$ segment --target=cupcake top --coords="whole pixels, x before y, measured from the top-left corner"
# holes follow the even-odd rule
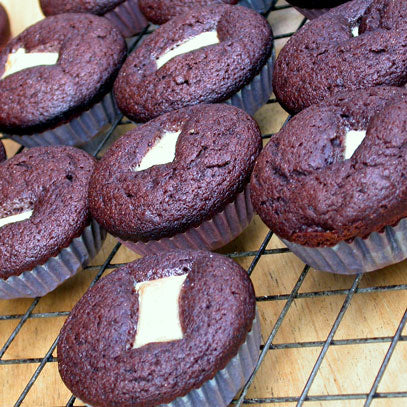
[[[89,200],[92,214],[101,225],[114,235],[127,240],[148,240],[171,236],[198,225],[220,211],[235,198],[248,182],[255,160],[261,149],[261,134],[256,122],[242,110],[226,105],[200,105],[169,113],[134,129],[119,139],[98,163],[90,183]]]
[[[58,254],[62,248],[67,247],[74,238],[80,235],[89,222],[89,214],[87,197],[89,180],[94,167],[94,159],[86,153],[73,147],[54,147],[48,146],[29,149],[0,164],[0,278],[5,279],[13,275],[18,275],[37,266],[46,262],[49,258]]]
[[[7,13],[4,7],[0,3],[0,49],[2,49],[6,44],[9,40],[11,35],[9,18]]]
[[[146,121],[166,112],[188,106],[207,102],[211,103],[226,100],[251,80],[261,69],[271,54],[273,38],[271,28],[265,19],[254,11],[241,6],[221,5],[213,5],[192,10],[171,20],[159,28],[144,41],[129,57],[123,66],[115,83],[114,92],[119,108],[130,118],[137,121]]]
[[[87,1],[79,0],[40,0],[40,5],[43,12],[45,16],[50,16],[65,13],[90,13],[100,15],[102,15],[109,11],[113,9],[117,6],[123,3],[126,0],[85,0]]]
[[[277,135],[272,138],[258,158],[251,180],[251,196],[254,207],[264,222],[282,238],[307,246],[332,246],[341,241],[366,236],[375,231],[381,231],[385,226],[394,225],[401,219],[407,216],[407,93],[405,89],[390,87],[379,87],[370,89],[344,93],[313,106],[296,115]]]
[[[324,8],[330,8],[335,7],[347,2],[348,0],[288,0],[289,3],[295,6],[303,8],[315,9]]]
[[[142,12],[148,20],[156,24],[160,25],[165,23],[176,16],[180,15],[194,8],[204,6],[221,3],[230,4],[236,4],[239,0],[166,0],[139,0],[139,6]]]
[[[255,299],[252,284],[245,270],[231,260],[221,255],[200,251],[175,251],[143,258],[118,269],[104,278],[87,292],[74,308],[61,331],[58,347],[58,364],[61,377],[69,389],[84,402],[99,407],[106,407],[114,405],[138,407],[166,404],[198,387],[215,376],[238,352],[252,326],[255,314]]]
[[[0,140],[0,162],[4,161],[6,158],[6,152],[3,144]]]
[[[406,1],[381,0],[354,0],[332,10],[307,24],[290,39],[277,58],[274,73],[273,86],[277,99],[285,109],[291,113],[296,113],[307,107],[339,92],[348,91],[382,85],[402,86],[406,84],[405,66],[407,65],[407,54],[404,49],[407,39],[407,5]]]
[[[8,43],[0,54],[0,103],[2,107],[0,111],[0,131],[16,134],[26,134],[47,129],[69,119],[87,108],[108,91],[126,55],[126,45],[124,39],[108,20],[88,14],[63,14],[47,18],[32,26]]]

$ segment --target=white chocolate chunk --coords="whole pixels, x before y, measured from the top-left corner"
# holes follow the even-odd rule
[[[185,41],[178,44],[173,48],[169,50],[160,56],[156,62],[158,70],[160,68],[176,56],[190,52],[207,46],[216,44],[220,42],[218,37],[217,30],[208,32],[204,32],[193,37],[192,37]]]
[[[353,37],[358,37],[360,35],[359,30],[359,25],[355,25],[357,26],[352,27],[351,32]]]
[[[8,58],[5,66],[5,70],[1,78],[2,79],[12,74],[25,69],[37,66],[44,65],[55,65],[59,57],[59,53],[49,53],[45,52],[41,53],[26,53],[26,50],[24,48],[19,48],[16,52],[8,54]]]
[[[33,210],[28,210],[19,214],[10,216],[4,218],[0,218],[0,227],[2,227],[8,224],[19,222],[23,221],[30,218],[32,216]]]
[[[344,143],[344,159],[346,160],[352,157],[357,148],[358,148],[364,139],[366,135],[366,130],[351,130],[346,133]]]
[[[138,283],[134,286],[139,296],[139,310],[137,330],[135,340],[133,345],[133,349],[139,348],[149,343],[175,341],[183,338],[183,333],[180,320],[179,311],[179,297],[187,274],[179,276],[174,276]]]
[[[147,153],[143,158],[138,166],[133,169],[137,172],[144,170],[156,165],[164,164],[172,162],[175,158],[176,144],[181,131],[173,132],[166,131],[161,137],[155,144]]]

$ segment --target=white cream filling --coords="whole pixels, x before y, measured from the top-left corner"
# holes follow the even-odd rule
[[[215,29],[214,31],[204,32],[176,45],[171,49],[167,51],[159,57],[158,57],[156,62],[158,70],[160,68],[172,59],[177,56],[183,54],[205,47],[216,44],[220,42],[218,36],[217,32]]]
[[[41,53],[27,53],[24,48],[20,48],[15,52],[8,55],[7,61],[5,65],[5,70],[1,78],[2,79],[10,75],[22,70],[33,67],[43,65],[55,65],[57,62],[59,57],[59,53],[49,53],[45,52]]]
[[[366,135],[366,130],[351,130],[346,133],[344,141],[344,159],[346,160],[352,157],[357,148],[358,148],[364,139]]]
[[[135,340],[133,345],[133,349],[138,348],[150,343],[174,341],[182,339],[183,335],[179,312],[179,297],[187,274],[179,276],[174,276],[138,283],[134,286],[139,296],[139,308],[137,330]]]
[[[352,27],[351,32],[353,37],[358,37],[360,35],[359,30],[359,25]]]
[[[32,216],[33,212],[33,210],[28,210],[16,215],[12,215],[4,218],[0,218],[0,227],[2,227],[8,224],[19,222],[23,221],[30,218]]]
[[[165,164],[173,161],[175,157],[176,146],[178,138],[181,132],[181,131],[174,132],[166,131],[161,137],[147,153],[143,158],[138,166],[134,168],[134,171],[138,172],[149,168],[155,165]]]

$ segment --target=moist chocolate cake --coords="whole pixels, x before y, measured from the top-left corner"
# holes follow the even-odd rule
[[[407,39],[407,2],[387,0],[353,0],[332,10],[306,25],[290,39],[277,58],[274,72],[273,89],[280,104],[289,112],[293,114],[338,92],[349,91],[382,85],[404,86],[406,82],[405,68],[407,64],[407,54],[404,49]]]
[[[214,104],[191,107],[168,113],[132,130],[115,142],[97,164],[90,183],[89,202],[92,214],[98,222],[112,234],[126,240],[145,241],[171,236],[197,226],[220,211],[240,193],[247,184],[255,161],[262,147],[261,134],[256,122],[242,110],[231,106]],[[151,154],[161,150],[167,153],[157,161],[151,160]]]
[[[0,162],[4,161],[6,158],[6,152],[3,144],[0,140]]]
[[[159,28],[144,41],[126,61],[121,70],[115,83],[114,92],[120,110],[127,116],[136,121],[147,121],[166,112],[201,103],[212,103],[226,100],[248,83],[258,74],[271,55],[273,39],[271,28],[264,18],[252,10],[241,6],[221,5],[214,5],[192,10],[171,20]],[[188,45],[194,50],[190,53],[185,49]],[[175,52],[183,52],[176,57]],[[193,46],[191,40],[196,42]]]
[[[124,266],[110,274],[90,289],[76,305],[62,328],[58,344],[58,367],[63,381],[72,392],[84,402],[93,406],[106,407],[114,405],[138,407],[166,404],[188,393],[214,377],[236,355],[251,329],[255,315],[255,299],[252,284],[245,270],[231,260],[221,255],[200,251],[176,251],[153,256],[148,256]],[[145,339],[149,331],[142,321],[143,316],[154,311],[146,305],[147,292],[140,287],[155,279],[156,287],[175,278],[182,279],[178,294],[175,298],[180,334],[177,338],[150,339],[142,342],[142,334]]]
[[[407,90],[393,87],[378,87],[372,89],[349,92],[327,99],[320,104],[309,107],[297,115],[276,135],[272,138],[258,158],[251,180],[251,196],[254,207],[264,222],[279,236],[291,242],[310,247],[335,246],[338,242],[351,240],[357,237],[364,238],[373,232],[380,232],[387,226],[393,226],[407,216],[407,185],[406,181],[407,167]]]
[[[11,35],[10,24],[9,20],[8,15],[4,7],[0,3],[0,50],[6,45],[9,40]]]
[[[86,110],[93,104],[101,99],[110,89],[118,71],[126,55],[126,45],[124,39],[111,23],[104,18],[88,14],[75,14],[71,13],[47,18],[28,28],[18,36],[9,42],[0,54],[0,103],[2,107],[0,111],[0,131],[13,134],[30,134],[57,126]],[[40,62],[31,67],[26,68],[27,59],[40,58]],[[19,63],[24,66],[19,71]]]
[[[74,238],[80,235],[89,222],[89,214],[87,197],[89,180],[94,167],[95,160],[88,154],[78,149],[70,147],[53,147],[49,146],[29,149],[0,164],[0,279],[6,279],[11,276],[16,276],[46,262],[49,258],[58,254],[63,248],[67,247]]]
[[[80,0],[40,0],[40,5],[43,12],[45,16],[49,16],[66,13],[90,13],[98,15],[102,15],[109,11],[113,9],[117,6],[123,3],[126,0],[88,0],[84,1]]]
[[[160,25],[165,23],[176,16],[180,15],[194,8],[204,6],[223,3],[228,4],[237,4],[239,0],[169,0],[139,0],[139,5],[140,9],[148,20],[156,24]]]
[[[89,13],[99,15],[108,19],[119,29],[123,36],[129,37],[142,31],[148,25],[147,21],[139,8],[139,0],[52,0],[40,0],[40,5],[45,16],[51,16],[66,13]]]

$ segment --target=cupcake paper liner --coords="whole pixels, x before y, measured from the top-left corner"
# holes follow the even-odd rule
[[[147,242],[136,242],[126,241],[119,239],[124,245],[138,254],[145,255],[178,249],[201,249],[214,250],[225,245],[240,235],[245,228],[249,225],[253,216],[253,208],[250,199],[248,185],[245,190],[238,194],[235,200],[227,205],[222,211],[218,213],[212,218],[204,222],[197,227],[188,229],[186,232],[180,233],[168,238],[164,238]]]
[[[252,9],[253,9],[260,13],[263,13],[267,11],[271,6],[273,2],[273,0],[241,0],[238,4]]]
[[[249,379],[255,368],[259,357],[261,341],[261,332],[257,310],[251,331],[248,334],[246,340],[240,347],[236,356],[232,358],[225,368],[217,373],[214,378],[206,382],[199,388],[193,390],[186,395],[182,397],[177,398],[169,404],[162,404],[157,407],[224,407],[228,406],[234,397]],[[84,404],[88,407],[92,407],[90,404]]]
[[[78,146],[86,149],[86,143],[90,142],[95,135],[107,124],[112,123],[119,113],[114,100],[113,96],[110,92],[102,100],[91,107],[91,108],[69,122],[61,125],[53,129],[44,131],[44,132],[31,135],[11,135],[5,134],[6,137],[9,137],[20,144],[26,147],[42,146],[47,145],[63,145]]]
[[[341,274],[354,274],[372,271],[397,263],[407,258],[407,218],[403,219],[394,227],[388,226],[380,233],[374,232],[364,239],[357,237],[350,243],[343,241],[332,247],[319,247],[313,248],[304,246],[281,239],[291,251],[297,255],[305,263],[318,270]]]
[[[75,274],[91,260],[99,251],[106,236],[106,232],[98,225],[96,221],[92,220],[90,225],[85,228],[81,236],[74,239],[69,246],[65,248],[56,256],[49,259],[45,264],[37,266],[32,270],[24,272],[18,276],[12,276],[4,280],[0,278],[0,299],[11,299],[28,297],[31,298],[45,295],[53,290],[67,279]]]
[[[260,351],[261,337],[260,325],[258,315],[253,322],[252,329],[247,336],[246,340],[240,348],[236,356],[229,362],[225,368],[217,373],[214,378],[206,382],[198,389],[193,390],[183,397],[179,397],[172,402],[161,406],[176,407],[224,407],[228,406],[234,397],[247,381],[253,372],[257,363]]]
[[[271,55],[262,69],[259,74],[254,77],[251,81],[238,92],[229,99],[224,102],[242,109],[252,116],[255,112],[267,102],[273,90],[272,85],[273,70],[275,58],[275,49],[273,45],[273,50]]]
[[[127,0],[112,10],[104,14],[104,17],[110,20],[121,32],[124,37],[130,37],[136,34],[141,32],[148,24],[148,22],[139,8],[138,0]]]
[[[329,8],[313,9],[299,8],[301,7],[299,7],[293,6],[293,7],[307,18],[311,20],[317,18],[332,9]]]

